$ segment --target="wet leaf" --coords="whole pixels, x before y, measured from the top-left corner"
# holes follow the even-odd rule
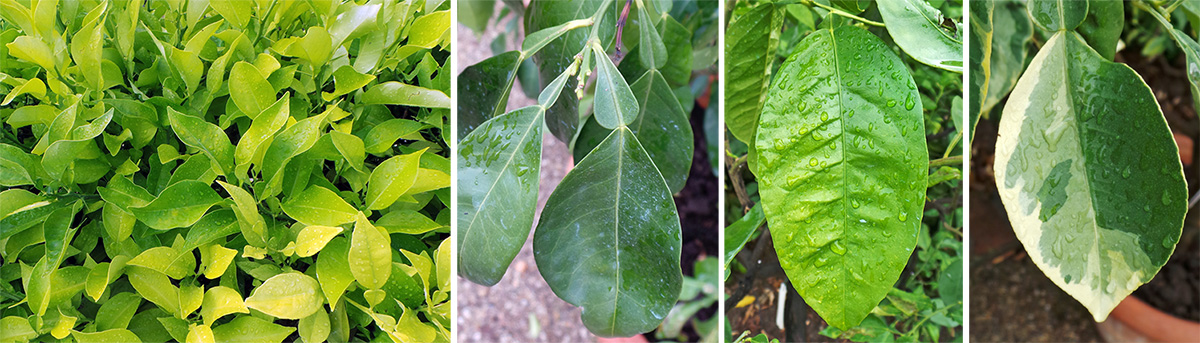
[[[755,141],[758,158],[757,175],[762,203],[781,264],[800,296],[831,325],[844,330],[859,324],[891,289],[910,257],[921,222],[928,168],[924,122],[916,86],[904,63],[878,37],[861,28],[844,26],[833,29],[821,29],[803,39],[779,70],[760,119]]]
[[[1187,193],[1176,144],[1152,92],[1135,71],[1124,64],[1110,62],[1090,47],[1080,34],[1060,30],[1042,46],[1008,98],[999,126],[1000,132],[1009,132],[998,140],[995,159],[996,183],[1016,235],[1026,247],[1031,259],[1057,285],[1089,309],[1097,321],[1103,321],[1122,299],[1153,277],[1170,256],[1180,236],[1183,218],[1187,209]]]
[[[619,128],[566,175],[547,201],[534,235],[533,250],[540,272],[556,295],[571,304],[583,307],[582,320],[591,332],[601,336],[622,337],[650,331],[658,326],[674,304],[679,294],[682,276],[678,261],[681,247],[680,224],[673,200],[664,180],[633,133],[626,128]]]

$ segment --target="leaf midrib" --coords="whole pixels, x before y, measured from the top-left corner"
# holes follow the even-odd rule
[[[850,162],[846,156],[848,147],[845,132],[847,126],[843,115],[838,117],[843,123],[842,128],[843,132],[840,134],[842,161],[839,165],[842,170],[842,196],[847,197],[849,193],[846,180]],[[837,79],[838,91],[838,105],[840,109],[845,110],[845,105],[842,93],[842,86],[843,86],[837,40],[832,27],[830,30],[830,41],[833,46],[834,72]],[[844,238],[846,234],[846,227],[845,223],[850,221],[850,210],[847,199],[843,198],[841,202],[843,206],[844,217],[841,223],[841,234],[838,239]],[[848,297],[846,293],[850,287],[842,287],[842,294],[841,301],[844,306]],[[847,268],[845,268],[845,263],[841,263],[843,280],[847,279],[849,273]],[[848,312],[843,308],[841,312],[843,322],[850,322],[846,316]]]

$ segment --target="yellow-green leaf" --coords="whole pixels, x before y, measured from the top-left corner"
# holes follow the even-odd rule
[[[283,319],[300,319],[308,316],[320,309],[322,302],[318,282],[309,276],[295,272],[278,274],[268,279],[261,285],[253,290],[252,294],[245,302],[246,307],[257,310],[269,315]]]

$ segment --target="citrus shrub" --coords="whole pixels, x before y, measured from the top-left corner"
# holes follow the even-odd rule
[[[0,119],[3,123],[0,149],[0,341],[98,341],[193,342],[448,341],[450,304],[448,134],[449,84],[449,4],[441,1],[85,1],[73,2],[0,0]]]

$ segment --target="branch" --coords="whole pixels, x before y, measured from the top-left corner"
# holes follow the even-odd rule
[[[963,157],[961,156],[954,156],[948,157],[932,160],[929,163],[929,168],[935,168],[943,166],[954,165],[961,165],[963,161]]]

